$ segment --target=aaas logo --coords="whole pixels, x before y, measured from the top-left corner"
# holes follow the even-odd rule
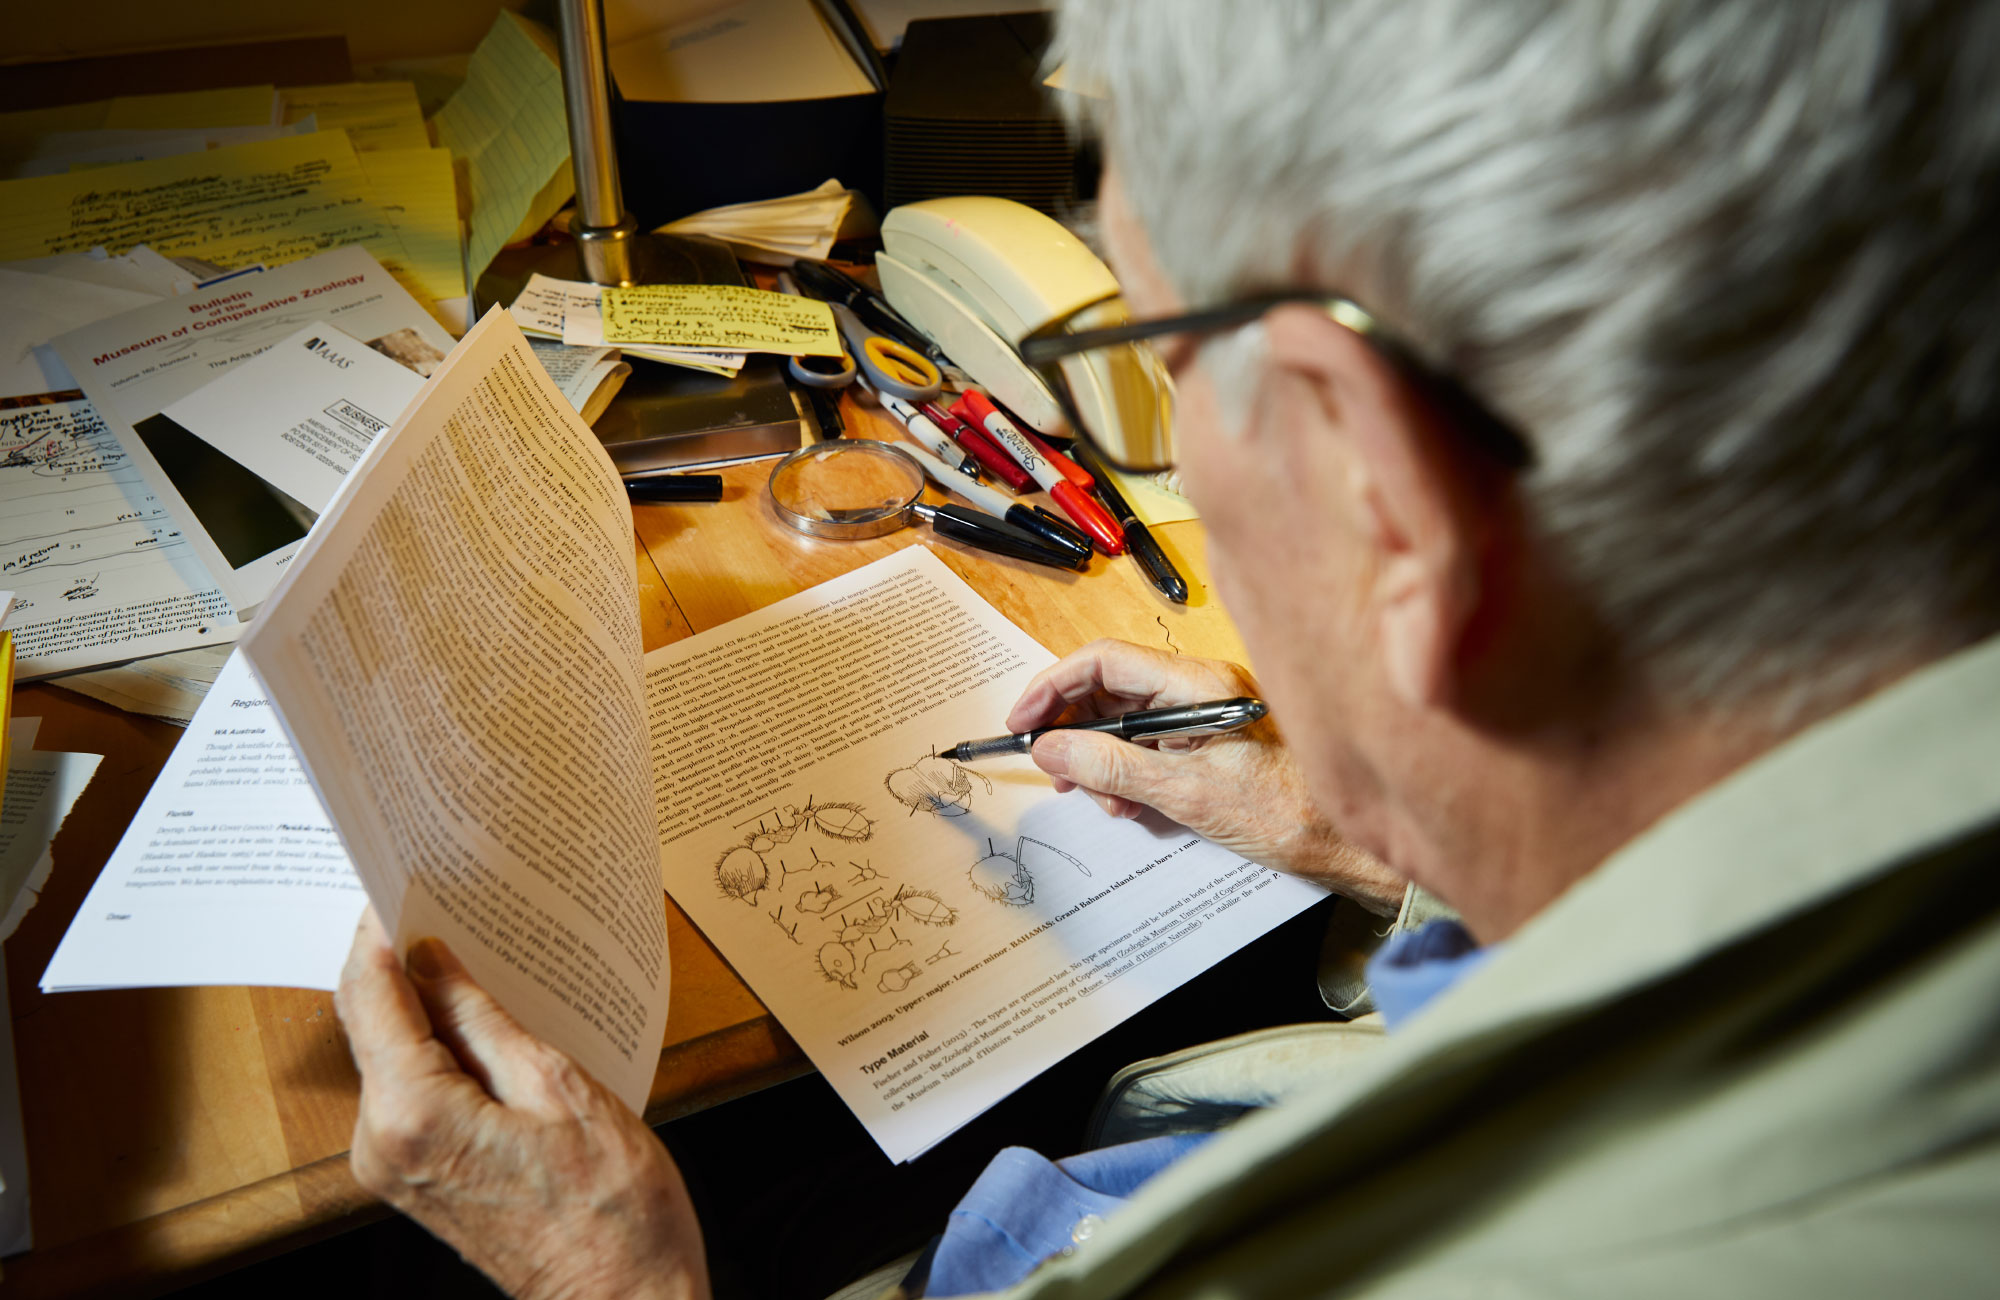
[[[351,360],[333,351],[330,343],[316,335],[306,341],[304,345],[308,351],[342,369],[350,368],[352,364]]]

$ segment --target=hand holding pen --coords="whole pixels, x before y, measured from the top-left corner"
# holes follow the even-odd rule
[[[1384,864],[1344,841],[1316,804],[1292,755],[1268,720],[1217,734],[1164,737],[1153,744],[1133,742],[1079,728],[1049,730],[1032,743],[1031,760],[1051,778],[1057,791],[1081,789],[1113,816],[1132,818],[1151,809],[1264,866],[1313,879],[1391,916],[1403,897],[1405,882]],[[1066,656],[1033,678],[1005,720],[1006,730],[1022,734],[1065,720],[1087,720],[1259,694],[1256,683],[1242,667],[1224,661],[1186,657],[1121,641],[1100,639]]]

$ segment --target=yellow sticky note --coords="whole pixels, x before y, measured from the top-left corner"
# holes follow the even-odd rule
[[[483,272],[494,256],[521,228],[531,232],[556,212],[574,191],[567,175],[569,140],[560,75],[553,50],[523,18],[503,10],[474,54],[465,83],[434,119],[439,143],[466,161],[471,194],[467,263],[474,279]]]
[[[826,303],[793,295],[734,286],[704,285],[649,285],[606,289],[602,292],[603,332],[607,344],[644,343],[733,352],[761,352],[785,355],[839,357],[842,349],[831,308]]]
[[[0,261],[86,250],[101,243],[114,255],[143,242],[165,255],[188,254],[227,267],[282,264],[347,244],[361,244],[422,302],[427,299],[392,218],[380,208],[343,132],[321,132],[91,170],[0,182]]]
[[[357,154],[389,150],[426,150],[432,145],[413,83],[406,81],[360,82],[284,88],[280,91],[283,105],[283,124],[291,125],[313,115],[319,130],[345,129]]]
[[[463,251],[452,158],[449,149],[424,148],[357,153],[356,157],[373,190],[377,206],[394,221],[408,257],[411,274],[425,290],[415,296],[435,302],[465,296]]]
[[[109,129],[158,129],[277,125],[274,110],[275,87],[267,84],[213,90],[119,97],[112,100],[103,127]]]

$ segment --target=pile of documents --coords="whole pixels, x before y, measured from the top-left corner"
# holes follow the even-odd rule
[[[660,226],[659,233],[708,236],[724,242],[742,260],[785,267],[800,259],[825,260],[836,241],[866,237],[880,228],[867,198],[831,179],[812,190],[775,199],[716,207]]]
[[[185,722],[220,668],[222,656],[366,449],[400,415],[455,342],[363,247],[349,247],[198,287],[184,269],[143,246],[116,258],[99,251],[0,266],[0,279],[17,309],[0,321],[4,387],[19,395],[0,397],[0,569],[21,600],[5,624],[15,634],[24,678],[68,673],[64,683],[123,707]],[[614,348],[572,349],[553,342],[535,353],[571,404],[591,419],[630,372]]]
[[[530,340],[553,340],[575,348],[604,348],[607,343],[603,320],[604,288],[593,283],[559,280],[535,273],[509,308],[510,314]],[[745,351],[649,343],[641,339],[620,342],[622,354],[733,378],[745,363]]]
[[[407,80],[276,88],[268,84],[107,100],[0,115],[0,461],[0,577],[20,598],[7,618],[24,680],[65,674],[65,684],[123,707],[185,722],[219,670],[228,644],[355,458],[403,406],[464,328],[470,280],[503,244],[540,227],[571,193],[566,123],[553,42],[535,25],[503,11],[471,60],[465,82],[429,123]],[[586,349],[547,345],[535,354],[578,410],[595,419],[631,371],[603,340]],[[319,408],[299,406],[317,388],[293,382],[312,355],[339,354],[346,388]]]
[[[433,147],[409,84],[312,87],[282,94],[267,86],[111,101],[59,110],[72,122],[95,120],[106,125],[36,134],[11,148],[17,177],[0,183],[0,260],[32,259],[104,246],[120,254],[141,243],[168,257],[187,257],[222,270],[281,265],[332,247],[358,243],[369,250],[427,310],[449,325],[462,325],[466,280],[451,150]],[[0,139],[17,141],[45,112],[0,117]]]

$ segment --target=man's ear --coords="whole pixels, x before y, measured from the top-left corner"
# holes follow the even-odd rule
[[[1265,319],[1271,366],[1314,394],[1330,435],[1339,440],[1346,464],[1345,505],[1370,553],[1356,570],[1367,575],[1368,590],[1355,593],[1366,615],[1375,621],[1386,678],[1398,697],[1415,707],[1450,706],[1456,693],[1459,648],[1477,613],[1480,596],[1480,545],[1484,524],[1477,472],[1397,368],[1360,336],[1308,303],[1275,308]]]

